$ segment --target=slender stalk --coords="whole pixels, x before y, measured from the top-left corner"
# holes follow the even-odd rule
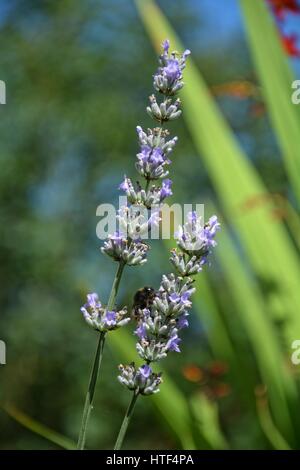
[[[83,450],[85,446],[86,435],[89,418],[93,407],[93,400],[97,381],[102,360],[106,332],[101,332],[99,336],[97,347],[93,364],[84,406],[80,431],[77,446],[77,450]],[[121,261],[118,266],[111,290],[107,306],[107,309],[110,310],[114,307],[116,297],[119,285],[125,264]]]
[[[120,261],[117,269],[116,273],[111,290],[109,298],[107,305],[107,310],[111,310],[114,306],[116,297],[118,291],[119,285],[121,278],[125,265],[124,261]]]
[[[94,363],[93,364],[87,392],[85,402],[82,418],[82,420],[77,446],[77,450],[83,450],[85,445],[87,427],[91,411],[92,411],[95,388],[100,367],[102,359],[103,351],[105,340],[105,333],[101,331],[99,338],[95,355]]]
[[[136,401],[138,397],[139,393],[139,392],[134,391],[133,395],[127,410],[123,421],[114,447],[114,450],[120,450],[122,446],[125,435],[130,421],[132,416]]]

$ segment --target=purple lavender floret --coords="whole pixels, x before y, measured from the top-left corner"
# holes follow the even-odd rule
[[[147,188],[147,190],[142,188],[138,181],[135,186],[129,177],[124,176],[124,181],[120,184],[119,189],[125,192],[128,202],[133,205],[140,207],[144,206],[147,210],[161,205],[167,197],[171,196],[172,192],[171,188],[172,182],[170,179],[165,179],[161,181],[161,186],[152,185]]]
[[[179,347],[178,345],[181,341],[177,334],[174,334],[169,340],[167,344],[167,347],[169,351],[181,352]]]
[[[130,319],[127,315],[127,310],[125,306],[122,310],[116,311],[108,311],[105,306],[102,305],[100,301],[97,293],[92,293],[87,295],[87,303],[83,305],[80,309],[86,322],[93,328],[101,332],[106,332],[120,327],[128,323]]]
[[[87,295],[87,302],[81,309],[82,313],[86,312],[87,309],[91,309],[91,311],[97,311],[97,309],[101,308],[101,304],[97,293],[92,293]]]
[[[178,303],[180,300],[180,295],[178,293],[174,292],[169,296],[170,301],[173,303]]]
[[[169,132],[167,129],[163,129],[159,127],[153,129],[149,129],[145,132],[141,127],[142,126],[137,126],[136,129],[138,135],[139,141],[141,148],[144,146],[148,146],[152,148],[160,147],[165,157],[171,153],[175,146],[178,140],[176,136],[168,140]],[[169,159],[167,163],[171,163]]]
[[[165,54],[169,54],[168,53],[170,46],[170,41],[167,39],[163,41],[162,46]]]
[[[145,323],[141,322],[140,323],[138,327],[134,332],[139,339],[143,339],[146,338],[147,333],[147,329]]]
[[[151,367],[148,365],[146,364],[142,366],[138,369],[138,374],[142,376],[142,377],[146,379],[151,375],[152,371]]]
[[[138,158],[144,163],[146,162],[155,166],[162,164],[165,160],[162,149],[159,147],[152,148],[147,145],[143,145],[145,146],[142,146],[141,151],[138,155]]]
[[[172,182],[170,179],[166,179],[162,181],[162,185],[160,193],[160,198],[161,202],[167,197],[171,196],[172,195],[171,184],[172,186]]]
[[[216,215],[215,215],[211,217],[210,218],[207,224],[205,224],[204,229],[204,234],[205,232],[207,246],[216,247],[217,243],[214,239],[215,236],[218,230],[220,230],[220,224]]]
[[[221,226],[216,215],[212,216],[207,223],[203,224],[201,217],[198,217],[196,212],[190,212],[188,215],[187,222],[182,226],[180,226],[176,235],[178,248],[171,251],[171,255],[170,260],[180,275],[185,276],[193,275],[199,273],[207,262],[207,259],[212,250],[217,244],[215,237]]]
[[[168,175],[168,171],[165,167],[171,163],[164,153],[161,147],[157,147],[153,148],[148,145],[143,145],[141,148],[141,152],[137,154],[136,168],[140,175],[141,175],[148,180],[156,180],[164,177]]]
[[[175,51],[170,54],[169,53],[170,42],[167,40],[162,43],[163,53],[160,57],[160,65],[161,65],[154,76],[154,81],[153,85],[156,90],[168,96],[173,96],[182,88],[184,84],[182,80],[182,72],[186,65],[186,59],[191,54],[189,50],[184,51],[184,53],[180,55]]]
[[[189,326],[189,322],[188,322],[187,318],[189,314],[186,312],[180,315],[177,320],[176,326],[178,330],[186,328]]]
[[[154,373],[149,365],[145,364],[137,369],[134,363],[127,365],[119,365],[120,374],[118,377],[119,382],[130,390],[143,395],[150,395],[159,392],[159,386],[162,382],[161,374]]]
[[[112,235],[109,235],[107,240],[104,242],[104,246],[101,249],[102,253],[104,253],[111,257],[116,261],[122,261],[130,266],[141,265],[145,264],[147,260],[147,253],[149,249],[148,245],[139,240],[133,240],[130,242],[119,230]]]
[[[168,88],[171,88],[175,81],[181,78],[181,71],[178,60],[171,58],[167,60],[167,65],[162,69],[165,77],[166,77],[168,84]]]
[[[116,312],[112,311],[107,311],[104,317],[104,322],[107,327],[111,327],[116,325],[116,322],[117,316]]]
[[[190,289],[189,291],[185,291],[182,295],[180,299],[180,304],[186,308],[190,307],[191,305],[191,301],[189,300],[192,293],[192,292]]]

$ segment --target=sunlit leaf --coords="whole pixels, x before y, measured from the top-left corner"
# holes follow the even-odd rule
[[[217,403],[211,401],[202,393],[197,393],[192,397],[191,402],[192,409],[195,415],[197,425],[199,428],[201,433],[209,444],[212,449],[222,450],[228,448],[228,444],[222,431],[220,427],[218,408]]]
[[[13,419],[19,423],[26,428],[47,440],[57,445],[58,446],[68,450],[76,450],[76,443],[45,425],[37,421],[22,411],[12,404],[8,403],[3,406],[4,411]]]
[[[284,161],[289,178],[300,205],[300,147],[299,143],[300,127],[300,108],[291,102],[292,91],[293,93],[292,84],[295,78],[289,65],[287,56],[282,46],[278,29],[265,1],[240,0],[241,7],[246,27],[250,47],[256,71],[262,86],[262,92]]]

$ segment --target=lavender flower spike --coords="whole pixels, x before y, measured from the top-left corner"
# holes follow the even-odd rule
[[[185,67],[187,58],[190,54],[190,50],[186,50],[183,54],[179,54],[175,51],[169,54],[169,49],[170,45],[168,40],[163,42],[163,53],[160,57],[160,66],[158,70],[154,76],[154,82],[153,84],[155,89],[168,96],[171,96],[175,94],[182,88],[184,84],[182,80],[183,76],[182,75],[183,70]]]
[[[200,272],[207,261],[207,258],[211,251],[217,244],[215,240],[216,233],[220,228],[220,224],[218,221],[217,216],[212,216],[207,223],[203,223],[201,218],[194,212],[189,213],[187,222],[182,226],[180,226],[176,235],[178,248],[171,251],[171,256],[170,260],[180,275],[184,276],[188,276],[196,274]]]
[[[139,308],[137,314],[137,325],[134,332],[137,338],[136,349],[145,364],[137,369],[134,363],[126,366],[120,365],[118,380],[133,392],[132,398],[120,430],[114,449],[118,450],[121,448],[126,430],[139,394],[147,395],[158,392],[161,381],[160,374],[153,374],[150,364],[165,358],[171,352],[180,353],[180,331],[188,326],[188,317],[192,304],[191,297],[195,290],[191,276],[200,272],[211,249],[215,244],[214,238],[219,227],[216,217],[211,218],[206,226],[200,227],[200,223],[194,213],[191,213],[186,224],[180,228],[177,242],[178,248],[171,252],[171,261],[176,270],[176,274],[163,275],[160,285],[147,308]],[[169,138],[169,131],[162,127],[164,123],[178,118],[181,114],[181,101],[175,95],[184,86],[183,73],[190,51],[187,50],[181,55],[174,51],[170,53],[170,42],[166,39],[162,45],[163,51],[159,59],[160,65],[153,78],[154,89],[163,96],[162,101],[152,94],[149,99],[150,103],[146,109],[151,118],[161,125],[152,129],[143,130],[141,126],[136,126],[140,149],[137,155],[136,168],[139,174],[146,182],[145,187],[138,181],[135,185],[130,178],[125,177],[119,188],[125,193],[130,206],[121,208],[118,215],[120,229],[127,234],[131,243],[137,243],[140,236],[160,221],[159,209],[166,198],[172,195],[172,182],[169,178],[170,155],[176,145],[177,137]],[[149,216],[148,211],[154,207],[156,211]],[[193,242],[197,242],[198,250],[194,249]],[[137,207],[137,213],[131,210]]]
[[[163,275],[160,287],[157,291],[151,307],[140,312],[138,327],[135,332],[138,338],[136,346],[139,355],[148,363],[161,360],[166,357],[169,352],[180,352],[179,344],[181,340],[178,334],[181,329],[188,326],[188,312],[192,306],[191,297],[195,290],[193,286],[193,280],[190,276],[201,271],[212,248],[216,245],[215,236],[220,227],[218,220],[216,216],[211,217],[207,223],[203,225],[201,219],[193,212],[188,215],[188,219],[184,226],[179,228],[177,236],[178,249],[171,252],[171,262],[175,267],[178,274]]]
[[[168,276],[163,276],[159,290],[157,292],[151,309],[146,309],[140,312],[140,319],[135,334],[139,337],[136,346],[139,355],[145,360],[149,362],[158,361],[166,357],[168,353],[173,351],[180,352],[179,345],[180,339],[178,335],[179,330],[188,326],[188,311],[192,306],[190,299],[195,290],[192,286],[192,280],[189,278],[176,277],[173,273]]]
[[[149,233],[160,223],[160,209],[166,198],[172,195],[172,182],[169,178],[170,155],[176,145],[177,137],[169,138],[169,131],[161,127],[163,123],[174,120],[181,115],[180,100],[174,96],[183,87],[182,74],[189,51],[179,55],[175,52],[169,53],[170,44],[167,39],[163,44],[163,52],[160,58],[160,66],[154,77],[154,89],[164,96],[162,102],[158,102],[155,96],[151,95],[147,113],[161,125],[145,132],[139,125],[137,129],[139,149],[135,166],[142,180],[133,185],[131,178],[125,176],[119,187],[127,195],[127,201],[120,209],[117,216],[118,228],[114,234],[110,234],[100,251],[119,263],[109,297],[108,304],[103,307],[96,293],[88,294],[86,304],[80,309],[88,325],[100,332],[83,412],[77,448],[84,449],[88,421],[93,405],[93,400],[106,334],[110,331],[127,324],[129,320],[126,307],[120,310],[114,305],[123,271],[126,265],[132,266],[145,265],[149,246],[142,242],[142,238],[148,238]],[[178,344],[180,340],[177,333],[182,328],[187,325],[187,311],[190,307],[187,279],[179,285],[170,280],[169,290],[164,289],[163,284],[157,295],[155,306],[147,313],[146,308],[135,332],[139,339],[137,346],[140,355],[147,363],[138,369],[133,365],[120,368],[119,380],[134,392],[130,407],[131,413],[138,394],[146,395],[158,392],[161,381],[160,375],[152,372],[149,362],[163,358],[171,351],[179,351]],[[118,437],[115,448],[120,449],[129,420],[127,415]],[[212,239],[217,224],[212,220],[210,232],[206,233],[207,239]],[[171,302],[175,295],[179,296],[177,302]]]

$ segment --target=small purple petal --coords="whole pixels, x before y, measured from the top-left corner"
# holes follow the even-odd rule
[[[164,162],[164,158],[162,149],[160,147],[156,147],[151,151],[150,158],[151,163],[152,163],[156,165],[162,164]]]
[[[151,367],[149,365],[145,364],[146,365],[141,366],[139,369],[140,374],[145,378],[147,379],[150,375],[151,375],[152,371]]]
[[[170,41],[167,39],[163,41],[162,46],[165,53],[167,54],[169,50],[170,46]]]
[[[101,307],[101,303],[99,302],[99,298],[97,293],[92,293],[87,295],[87,299],[88,301],[86,305],[88,307],[95,308],[99,308]]]
[[[170,179],[166,179],[162,181],[162,187],[160,192],[160,196],[161,200],[165,199],[167,197],[172,195],[171,184],[172,186],[172,182]]]
[[[164,74],[170,84],[172,84],[178,79],[181,77],[181,71],[178,60],[173,58],[167,60],[167,64],[163,69]]]
[[[144,324],[143,323],[139,325],[137,329],[136,329],[134,333],[140,338],[138,339],[142,339],[146,337],[146,328]]]
[[[148,220],[148,225],[150,228],[153,224],[153,226],[157,226],[159,223],[161,219],[160,220],[159,210],[152,209],[151,212],[151,214]]]
[[[175,335],[168,341],[167,346],[168,350],[171,351],[180,352],[180,349],[178,345],[181,340],[177,335]]]
[[[189,291],[184,292],[181,297],[180,301],[182,305],[187,306],[191,306],[191,301],[189,299],[192,293],[192,291],[191,291],[187,290]]]
[[[128,179],[125,175],[124,177],[124,181],[119,185],[119,189],[126,192],[129,191],[129,184]]]
[[[111,235],[110,238],[115,244],[115,245],[120,246],[122,245],[123,238],[119,231],[117,231],[113,234],[115,235]]]
[[[169,298],[172,303],[176,303],[180,301],[180,296],[175,292],[173,293],[169,296]]]
[[[136,126],[136,130],[139,137],[143,132],[142,127],[140,126]]]
[[[193,224],[196,223],[197,219],[197,212],[195,211],[193,211],[189,213],[188,216],[188,221]]]
[[[187,314],[182,314],[178,319],[177,323],[177,327],[178,329],[182,329],[188,327],[189,325],[189,323],[187,319]]]
[[[116,324],[116,312],[112,311],[107,311],[104,318],[104,323],[108,326],[115,326]]]

